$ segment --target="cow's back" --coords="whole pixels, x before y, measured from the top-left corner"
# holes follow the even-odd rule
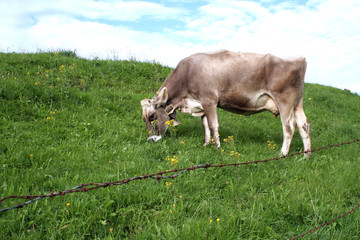
[[[178,67],[186,67],[187,71],[187,78],[182,80],[187,82],[188,91],[191,96],[198,99],[204,98],[217,99],[219,107],[228,108],[229,105],[237,108],[250,109],[255,106],[261,96],[266,94],[272,98],[276,98],[276,96],[283,95],[287,92],[293,93],[298,92],[293,96],[301,94],[304,82],[303,83],[306,65],[304,58],[280,58],[270,54],[238,53],[227,51],[212,53],[202,53],[193,55],[183,60]]]

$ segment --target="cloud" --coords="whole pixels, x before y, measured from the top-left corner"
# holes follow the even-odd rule
[[[0,49],[12,49],[16,51],[74,49],[83,57],[118,58],[120,59],[134,57],[140,60],[155,60],[173,67],[183,58],[193,53],[223,49],[274,54],[284,56],[302,55],[308,59],[308,68],[306,81],[350,89],[360,93],[359,79],[360,73],[358,66],[360,59],[360,0],[330,0],[326,1],[310,0],[305,3],[281,2],[268,0],[254,1],[199,1],[173,1],[167,5],[148,1],[78,0],[62,0],[56,1],[36,0],[30,1],[18,0],[0,2],[0,24],[3,28],[0,32]],[[135,27],[135,24],[150,26],[146,31]],[[183,9],[191,5],[193,9]],[[152,25],[158,26],[155,31]],[[176,25],[171,21],[176,21]]]

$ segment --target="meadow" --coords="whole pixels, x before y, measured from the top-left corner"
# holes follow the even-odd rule
[[[171,129],[159,143],[146,142],[147,132],[141,116],[140,100],[153,96],[172,70],[154,62],[99,60],[88,60],[80,58],[72,51],[28,53],[0,53],[0,198],[12,195],[36,195],[65,190],[83,183],[109,182],[176,168],[185,168],[205,163],[217,164],[260,160],[278,156],[282,141],[281,120],[266,112],[247,117],[218,110],[220,127],[221,150],[210,146],[203,147],[203,131],[200,119],[184,114],[177,114],[181,125]],[[174,179],[133,181],[123,185],[40,200],[22,208],[0,213],[0,238],[7,239],[288,239],[299,235],[350,210],[360,203],[360,145],[356,143],[313,153],[313,157],[309,159],[301,155],[270,162],[233,167],[203,169],[187,172]],[[312,149],[360,138],[360,96],[351,92],[315,84],[305,84],[304,108],[311,125]],[[360,209],[308,235],[301,239],[360,239]],[[297,130],[289,152],[294,153],[303,150],[301,138]],[[16,205],[25,201],[13,199],[2,202],[0,209]]]

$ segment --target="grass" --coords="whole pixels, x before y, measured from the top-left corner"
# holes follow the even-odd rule
[[[0,198],[11,195],[46,194],[71,188],[82,183],[115,181],[171,169],[188,167],[208,162],[216,164],[259,160],[278,156],[282,141],[281,122],[268,112],[246,117],[219,110],[220,133],[222,141],[222,148],[202,147],[203,133],[200,119],[182,114],[177,115],[182,124],[156,144],[146,142],[146,129],[141,117],[140,100],[153,96],[172,69],[151,62],[90,60],[78,58],[74,52],[61,51],[30,54],[0,53]],[[263,164],[213,169],[203,169],[185,173],[175,179],[136,181],[120,186],[100,189],[86,193],[76,193],[50,199],[44,199],[20,209],[0,213],[0,235],[5,239],[286,239],[297,236],[348,211],[360,203],[360,148],[358,143],[314,153],[310,160],[300,156]],[[360,138],[359,96],[346,91],[314,84],[305,84],[304,108],[312,127],[312,144],[315,148]],[[360,215],[357,211],[309,235],[304,239],[357,239],[360,235]],[[291,146],[290,153],[301,151],[303,147],[301,139],[297,131]],[[6,208],[23,202],[15,199],[3,202],[0,208]]]

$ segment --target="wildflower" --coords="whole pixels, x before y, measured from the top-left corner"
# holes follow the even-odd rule
[[[268,145],[267,145],[270,150],[272,150],[276,149],[276,144],[272,142],[274,141],[267,141]]]
[[[28,155],[32,158],[33,156],[33,154]]]
[[[171,186],[172,184],[172,182],[165,182],[166,187],[167,186]]]
[[[183,196],[181,195],[179,197],[181,200]]]
[[[218,218],[215,220],[218,222],[220,222],[220,219]]]
[[[170,210],[170,214],[171,213],[174,211]]]
[[[313,99],[311,97],[307,99],[310,101]]]
[[[54,118],[50,117],[49,115],[46,119],[46,120],[50,120]]]
[[[210,220],[210,223],[214,222],[212,221],[214,220]]]
[[[40,85],[40,82],[35,82],[35,85]]]
[[[180,144],[184,144],[184,141],[181,141]]]
[[[166,125],[168,126],[172,126],[174,121],[174,119],[172,119],[170,120],[165,122]]]
[[[70,205],[70,203],[65,203],[67,204],[65,205],[69,207]]]
[[[110,228],[109,231],[112,232],[113,230],[113,228]]]
[[[176,204],[173,204],[173,207],[176,207]]]
[[[50,111],[50,115],[55,115],[56,112],[54,111]]]
[[[167,165],[171,165],[172,166],[176,165],[179,161],[179,159],[175,154],[173,157],[167,156],[165,160],[167,161]]]

